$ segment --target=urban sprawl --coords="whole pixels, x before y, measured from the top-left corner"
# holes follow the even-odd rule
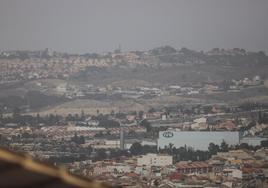
[[[52,52],[47,49],[40,51],[6,51],[0,53],[0,144],[14,151],[28,153],[39,160],[52,162],[56,166],[64,166],[72,173],[106,182],[115,186],[132,187],[192,187],[201,188],[266,187],[268,175],[268,127],[267,78],[262,72],[257,71],[248,76],[242,75],[220,79],[221,74],[212,76],[200,71],[172,76],[172,69],[186,69],[193,67],[214,67],[217,62],[225,69],[231,70],[247,57],[253,61],[245,64],[251,70],[268,59],[264,52],[249,52],[238,48],[227,50],[216,48],[208,52],[197,52],[184,48],[177,50],[169,46],[165,46],[146,51],[121,52],[120,48],[113,52],[98,54],[94,53],[82,55]],[[168,79],[152,82],[153,76],[166,71],[171,72]],[[258,98],[254,98],[247,92],[258,93]],[[140,70],[148,73],[136,76]],[[239,63],[235,65],[230,63],[234,59]],[[199,76],[193,81],[192,74]],[[125,77],[125,82],[117,78]],[[101,75],[102,79],[94,80]],[[218,100],[223,97],[227,100]]]

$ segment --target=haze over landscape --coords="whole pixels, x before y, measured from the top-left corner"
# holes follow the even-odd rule
[[[253,1],[249,0],[231,0],[177,1],[171,0],[165,1],[153,0],[145,1],[141,0],[133,1],[118,0],[108,1],[76,1],[46,0],[48,1],[32,0],[17,1],[11,0],[0,0],[0,23],[1,27],[0,42],[0,50],[39,50],[47,48],[56,51],[74,53],[102,52],[113,51],[120,43],[124,51],[135,50],[147,50],[157,46],[170,45],[176,48],[185,47],[199,51],[202,50],[209,50],[216,47],[223,48],[242,48],[253,51],[268,50],[268,44],[266,39],[268,38],[268,13],[267,9],[268,3],[266,0],[257,0]]]
[[[186,0],[150,0],[146,1],[136,0],[75,0],[0,0],[0,187],[75,187],[106,188],[111,187],[144,188],[268,188],[268,19],[268,1],[264,0]]]

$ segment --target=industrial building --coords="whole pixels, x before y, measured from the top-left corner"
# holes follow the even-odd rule
[[[207,150],[210,143],[213,143],[219,145],[221,144],[223,140],[228,144],[230,145],[234,145],[239,144],[239,132],[235,131],[236,132],[224,131],[175,131],[171,130],[173,131],[160,131],[159,133],[158,144],[158,148],[164,148],[165,146],[169,146],[169,144],[173,144],[173,146],[177,148],[187,146],[187,147],[191,147],[197,150]]]

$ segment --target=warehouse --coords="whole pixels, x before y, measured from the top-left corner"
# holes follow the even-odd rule
[[[235,145],[239,144],[239,132],[221,131],[169,131],[160,131],[159,133],[158,144],[158,148],[164,148],[165,146],[169,146],[170,142],[173,146],[177,148],[186,146],[194,148],[196,150],[207,150],[210,143],[213,143],[219,145],[221,144],[223,140],[228,144],[231,145]]]

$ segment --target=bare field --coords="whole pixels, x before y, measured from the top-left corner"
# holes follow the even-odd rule
[[[205,103],[205,100],[192,98],[188,98],[176,96],[162,96],[160,97],[156,97],[152,99],[146,100],[140,99],[136,100],[130,99],[126,99],[118,101],[101,101],[85,99],[80,99],[69,102],[66,102],[60,105],[49,107],[38,112],[42,116],[50,114],[57,114],[65,116],[69,114],[79,114],[83,111],[88,114],[96,115],[98,113],[96,112],[106,114],[111,113],[111,111],[118,112],[142,111],[147,111],[151,108],[156,107],[162,107],[188,103]],[[37,112],[32,113],[27,114],[36,114]]]
[[[57,114],[65,116],[69,114],[79,114],[83,111],[88,114],[92,114],[93,115],[99,113],[107,114],[112,112],[111,111],[117,112],[122,111],[120,112],[127,111],[137,111],[149,109],[147,107],[134,101],[129,100],[127,101],[101,101],[82,99],[78,99],[80,100],[76,100],[69,102],[53,107],[42,110],[38,112],[41,115],[53,114]],[[37,113],[33,113],[31,114],[35,114]]]

